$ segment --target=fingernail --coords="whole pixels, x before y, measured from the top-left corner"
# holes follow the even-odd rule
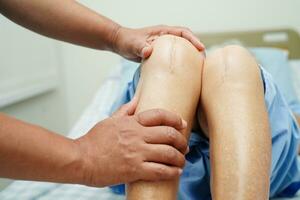
[[[184,170],[180,169],[178,171],[179,175],[181,175],[183,171]]]
[[[182,127],[183,129],[187,127],[187,123],[183,118],[182,120]]]
[[[141,52],[141,57],[144,58],[145,57],[146,47],[144,47]]]
[[[199,45],[200,49],[198,50],[202,51],[206,49],[205,45],[203,43],[199,42]]]
[[[189,145],[186,150],[185,155],[187,155],[188,154],[190,150]]]

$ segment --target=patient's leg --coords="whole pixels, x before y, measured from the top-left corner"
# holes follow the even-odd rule
[[[189,42],[184,39],[174,36],[167,35],[158,38],[154,43],[154,50],[150,58],[143,63],[142,66],[141,77],[139,82],[137,94],[139,99],[138,107],[136,112],[140,112],[148,109],[159,108],[165,109],[177,113],[187,121],[188,127],[183,134],[188,138],[197,105],[199,98],[201,82],[201,76],[203,60],[202,54],[197,51]],[[128,185],[127,192],[127,200],[175,200],[178,186],[178,179],[169,181],[149,182],[139,181]],[[158,174],[164,172],[159,170]],[[173,137],[171,133],[169,137]]]
[[[213,200],[267,200],[269,191],[269,177],[271,153],[271,142],[268,118],[264,100],[264,91],[259,68],[255,60],[244,48],[236,46],[228,46],[209,55],[205,61],[203,72],[201,100],[201,105],[207,118],[208,126],[208,131],[207,135],[210,141],[210,154],[212,173],[211,183]],[[203,124],[204,118],[200,118],[200,124]]]

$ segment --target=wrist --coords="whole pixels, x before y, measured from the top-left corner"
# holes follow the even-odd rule
[[[86,153],[81,150],[84,148],[80,147],[83,145],[77,140],[79,139],[71,139],[72,150],[70,158],[70,160],[67,171],[69,173],[66,173],[69,178],[66,179],[70,180],[66,182],[68,182],[76,184],[80,184],[87,185],[87,173],[89,170]]]
[[[89,185],[93,185],[93,168],[95,163],[93,163],[91,156],[90,148],[88,147],[92,144],[85,143],[87,142],[81,138],[80,138],[73,140],[74,148],[77,155],[77,161],[72,168],[71,172],[73,170],[74,173],[77,173],[76,180],[75,180],[77,184]]]
[[[121,25],[114,23],[111,26],[111,27],[107,35],[109,36],[107,41],[106,50],[108,50],[115,53],[118,53],[118,39],[120,31],[123,27]]]

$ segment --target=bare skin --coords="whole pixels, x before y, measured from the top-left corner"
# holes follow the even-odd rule
[[[139,113],[145,110],[155,108],[162,108],[176,113],[183,117],[187,122],[188,128],[182,132],[188,140],[200,93],[201,82],[199,78],[201,74],[203,60],[203,56],[188,42],[186,40],[168,35],[158,38],[154,43],[154,51],[148,60],[143,63],[142,68],[141,77],[136,95],[139,100],[136,113]],[[150,182],[140,181],[128,184],[127,197],[128,200],[172,200],[176,199],[176,193],[178,185],[178,179],[174,179],[170,181]],[[184,159],[179,161],[184,165]],[[166,155],[172,152],[166,151]],[[170,133],[174,130],[170,129]]]
[[[187,144],[186,139],[178,132],[183,130],[179,116],[163,110],[150,110],[137,117],[131,115],[133,110],[132,106],[125,106],[111,118],[100,122],[83,137],[75,141],[65,138],[43,128],[14,119],[3,114],[0,115],[0,177],[19,179],[49,181],[69,183],[78,183],[96,186],[103,186],[125,182],[130,182],[138,180],[158,180],[174,178],[178,177],[183,163],[178,162],[184,155]],[[184,27],[158,26],[135,29],[126,28],[72,0],[0,0],[0,13],[18,24],[38,33],[59,40],[100,50],[108,50],[134,61],[139,61],[150,56],[153,49],[151,45],[154,39],[163,34],[173,34],[187,39],[199,50],[203,50],[204,46],[190,30]],[[173,156],[174,160],[163,152],[167,150],[177,153]],[[166,138],[165,133],[171,127],[174,135]],[[158,150],[153,146],[162,145]],[[113,166],[123,166],[116,170]],[[150,148],[154,150],[150,152],[145,150]],[[149,139],[149,133],[153,133]],[[139,173],[135,172],[139,169]]]
[[[99,187],[139,180],[164,180],[173,178],[179,176],[182,165],[178,160],[182,160],[186,151],[187,141],[179,131],[186,129],[186,125],[179,116],[164,110],[152,110],[146,111],[135,116],[132,115],[135,109],[136,105],[135,100],[129,104],[125,105],[111,117],[100,122],[84,136],[75,140],[69,139],[37,126],[20,121],[0,113],[0,177],[16,179],[82,184]],[[172,137],[166,137],[169,133],[167,128],[173,128]],[[165,155],[164,151],[169,151],[174,159],[173,161],[169,155]],[[114,166],[123,166],[116,169]]]
[[[265,104],[263,86],[259,68],[254,58],[244,48],[236,46],[230,46],[217,50],[208,56],[205,62],[202,83],[202,91],[200,103],[207,120],[208,130],[206,134],[209,138],[210,144],[210,154],[212,173],[211,181],[212,195],[214,200],[228,199],[233,200],[264,200],[268,199],[269,189],[269,174],[271,162],[271,137],[267,112]],[[203,121],[203,117],[198,120]]]
[[[268,199],[269,187],[269,176],[271,152],[271,142],[267,111],[265,105],[263,87],[260,75],[260,71],[254,59],[245,49],[235,46],[226,47],[218,50],[207,57],[203,65],[203,57],[188,46],[188,42],[171,36],[163,36],[155,41],[153,54],[142,66],[141,77],[138,87],[137,95],[139,100],[137,112],[156,107],[176,112],[182,116],[188,123],[187,132],[191,130],[193,118],[198,100],[200,106],[198,110],[199,122],[210,142],[211,150],[210,154],[212,170],[211,186],[213,199],[248,200],[264,200]],[[175,200],[177,191],[177,178],[172,181],[164,182],[136,182],[128,185],[127,200],[137,200],[141,199],[152,200]],[[187,139],[190,133],[185,132]]]
[[[0,13],[17,23],[40,34],[56,39],[91,48],[102,50],[107,50],[115,52],[131,60],[139,61],[143,58],[149,57],[152,51],[151,42],[157,37],[163,34],[171,34],[183,37],[190,41],[197,49],[201,50],[205,47],[188,28],[182,27],[175,27],[162,25],[137,29],[132,29],[124,27],[104,16],[95,12],[76,1],[72,0],[28,0],[24,1],[14,0],[0,0]]]

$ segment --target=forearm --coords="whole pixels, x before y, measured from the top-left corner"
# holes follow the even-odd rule
[[[76,151],[75,144],[72,140],[50,132],[42,128],[28,124],[1,114],[0,115],[0,177],[29,180],[46,181],[68,183],[80,183],[83,179],[81,167],[81,159],[78,151]]]
[[[119,27],[120,26],[111,20],[95,12],[72,0],[28,0],[24,1],[14,0],[0,0],[0,13],[1,13],[13,21],[29,29],[46,36],[72,43],[92,48],[104,50],[113,50],[112,43]]]

